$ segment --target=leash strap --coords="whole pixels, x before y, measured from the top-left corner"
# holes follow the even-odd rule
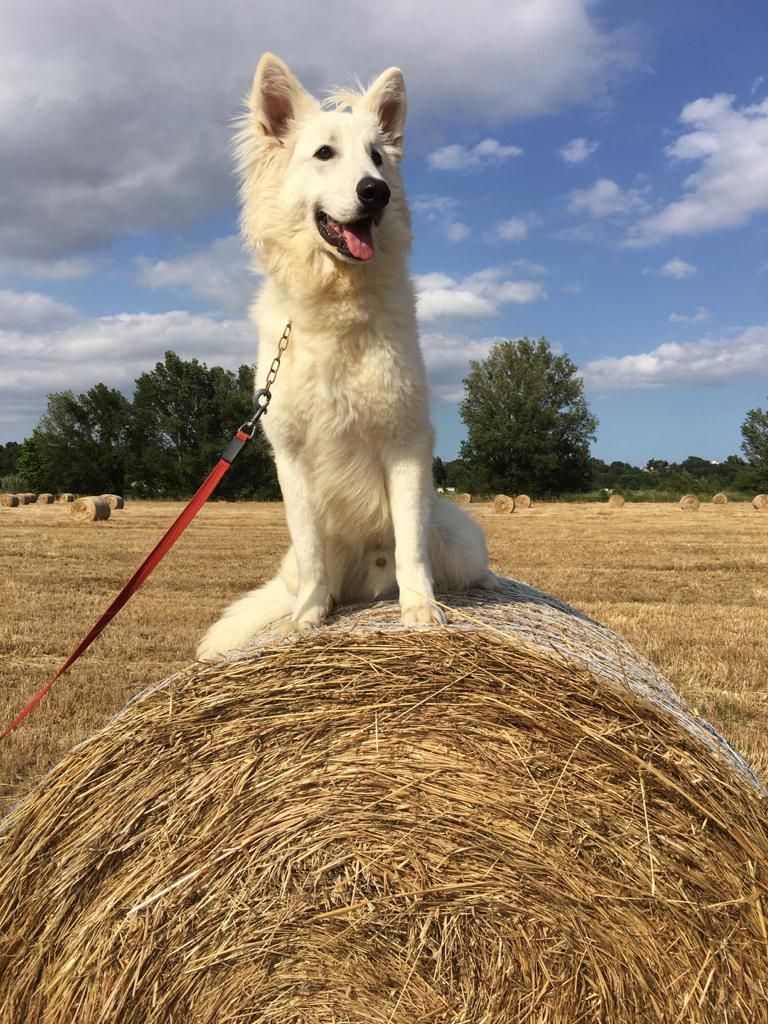
[[[271,387],[274,383],[280,367],[281,359],[288,345],[292,328],[292,321],[288,320],[278,344],[277,352],[268,372],[264,387],[255,391],[253,399],[253,416],[236,431],[215,467],[172,525],[51,680],[28,703],[14,720],[0,735],[0,742],[22,722],[47,694],[54,684],[88,648],[142,584],[170,549],[196,515],[247,443],[254,437],[260,417],[266,414],[271,398]]]
[[[47,694],[54,684],[88,648],[142,584],[175,543],[217,486],[236,458],[254,434],[257,421],[266,410],[269,399],[258,401],[263,392],[257,392],[257,404],[256,415],[236,432],[214,468],[182,512],[69,657],[46,686],[34,696],[14,720],[0,735],[0,742],[22,722]]]

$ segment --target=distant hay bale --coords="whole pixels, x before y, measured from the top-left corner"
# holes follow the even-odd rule
[[[532,503],[531,499],[528,495],[524,494],[520,494],[515,496],[515,509],[526,509],[531,507]]]
[[[700,506],[700,502],[697,496],[693,494],[686,494],[680,499],[679,506],[683,511],[698,511]]]
[[[752,504],[755,510],[761,511],[768,510],[768,494],[759,494],[753,499]]]
[[[79,498],[71,504],[71,514],[76,520],[85,522],[92,521],[103,521],[110,518],[111,510],[109,503],[105,501],[102,497],[91,496]]]
[[[468,504],[472,502],[472,496],[469,492],[465,492],[457,495],[457,499],[458,504],[463,505]]]
[[[515,499],[509,496],[503,494],[499,494],[495,496],[493,503],[494,512],[497,514],[508,514],[514,511],[515,505]]]
[[[36,502],[39,505],[46,505],[54,503],[54,495],[51,493],[42,493],[38,495]]]
[[[71,503],[75,501],[75,495],[69,492],[63,492],[58,495],[57,502],[63,504]]]
[[[721,492],[714,495],[712,499],[712,503],[716,505],[724,505],[728,503],[728,498],[726,494]]]
[[[266,633],[261,650],[211,666],[193,666],[148,689],[100,732],[71,751],[13,812],[0,839],[0,1018],[4,1023],[251,1024],[392,1024],[529,1021],[538,1024],[754,1024],[765,1020],[768,809],[759,780],[713,728],[694,716],[660,673],[620,637],[545,595],[507,580],[500,596],[483,592],[452,599],[452,627],[404,631],[395,603],[342,611],[327,628],[287,638]]]
[[[37,494],[32,492],[18,492],[19,504],[24,505],[36,503],[37,499]]]
[[[107,502],[112,510],[119,509],[123,509],[125,504],[124,499],[122,496],[114,494],[102,494],[101,498]]]
[[[611,494],[608,500],[608,506],[615,509],[619,509],[623,508],[625,504],[625,500],[623,496],[619,494]]]
[[[18,507],[20,503],[18,494],[0,494],[0,507],[8,507],[13,508]]]

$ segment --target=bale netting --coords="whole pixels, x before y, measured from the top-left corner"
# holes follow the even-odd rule
[[[508,514],[514,512],[515,504],[514,498],[503,494],[499,494],[494,497],[493,505],[494,513],[499,514]]]
[[[50,493],[42,493],[37,496],[36,504],[41,505],[46,505],[53,504],[55,499],[54,494]]]
[[[90,496],[88,497],[82,497],[73,502],[70,507],[71,516],[78,521],[86,522],[97,521],[103,521],[110,518],[111,508],[109,504],[101,497]]]
[[[608,499],[608,506],[614,509],[619,509],[623,508],[625,504],[625,500],[623,496],[618,494],[612,494]]]
[[[680,499],[679,506],[683,511],[698,511],[700,506],[700,502],[698,498],[695,494],[686,494]]]
[[[0,1022],[166,1024],[416,1024],[641,1024],[754,1024],[765,1021],[768,992],[768,809],[760,781],[714,729],[691,713],[661,674],[625,641],[573,609],[521,584],[506,581],[500,594],[480,592],[449,600],[449,628],[403,630],[394,602],[345,610],[321,630],[290,636],[267,632],[253,650],[213,665],[194,665],[145,691],[102,731],[73,750],[15,809],[0,836]]]
[[[13,508],[18,507],[20,503],[18,494],[0,494],[0,507],[6,507]]]
[[[123,509],[125,504],[124,499],[122,496],[114,494],[102,494],[101,498],[107,502],[112,510]]]
[[[516,509],[525,509],[530,508],[532,503],[531,499],[528,495],[524,494],[520,494],[515,497],[515,505]]]
[[[57,502],[61,504],[66,504],[71,503],[75,501],[75,494],[68,492],[63,492],[58,495]]]
[[[725,493],[719,492],[712,497],[712,503],[716,505],[724,505],[728,503],[728,497]]]
[[[768,494],[758,494],[753,500],[752,504],[755,510],[762,511],[768,510]]]
[[[472,503],[472,496],[469,492],[464,492],[458,494],[456,499],[459,505],[464,505]]]

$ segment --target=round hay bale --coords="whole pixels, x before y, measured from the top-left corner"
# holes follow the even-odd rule
[[[712,503],[716,505],[724,505],[728,503],[728,498],[726,494],[721,492],[714,495],[712,499]]]
[[[759,494],[753,499],[752,504],[754,509],[760,511],[768,510],[768,494]]]
[[[36,502],[39,505],[46,505],[54,503],[54,495],[51,493],[42,493],[38,495]]]
[[[469,492],[465,492],[457,495],[456,499],[459,505],[464,505],[468,504],[472,502],[472,496]]]
[[[71,503],[75,501],[75,494],[68,492],[63,492],[58,495],[57,502],[63,504]]]
[[[573,609],[520,584],[506,581],[502,593],[450,598],[451,627],[404,631],[395,603],[343,610],[321,631],[279,638],[276,631],[262,635],[260,649],[211,666],[192,666],[144,692],[102,731],[73,750],[14,810],[0,839],[0,1005],[7,1021],[47,1024],[267,1022],[271,1024],[520,1022],[601,1024],[765,1021],[768,810],[759,780],[713,728],[693,715],[659,672],[625,641]]]
[[[529,496],[524,494],[519,495],[515,496],[515,509],[526,509],[530,508],[532,504],[532,500]]]
[[[0,494],[0,507],[18,507],[20,503],[18,494]]]
[[[114,494],[102,494],[101,498],[107,502],[112,510],[117,509],[123,509],[125,504],[124,499],[122,496]]]
[[[619,509],[623,508],[625,504],[625,500],[623,496],[619,494],[612,494],[608,499],[607,503],[610,508]]]
[[[697,496],[693,494],[686,494],[680,499],[679,506],[683,511],[698,511],[700,506],[700,502]]]
[[[497,514],[508,514],[513,512],[515,507],[515,500],[511,497],[503,494],[499,494],[494,497],[493,506],[494,512]]]
[[[36,503],[37,499],[37,494],[32,492],[19,492],[18,497],[21,505],[25,505],[29,504]]]
[[[90,496],[79,498],[71,504],[71,514],[76,520],[84,522],[95,521],[103,521],[110,518],[111,508],[109,504],[101,497]]]

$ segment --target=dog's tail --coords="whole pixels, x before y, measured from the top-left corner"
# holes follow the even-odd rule
[[[239,649],[260,630],[274,622],[291,614],[295,598],[279,575],[259,588],[248,593],[227,608],[220,619],[210,627],[197,648],[197,660],[210,660],[225,652]]]

